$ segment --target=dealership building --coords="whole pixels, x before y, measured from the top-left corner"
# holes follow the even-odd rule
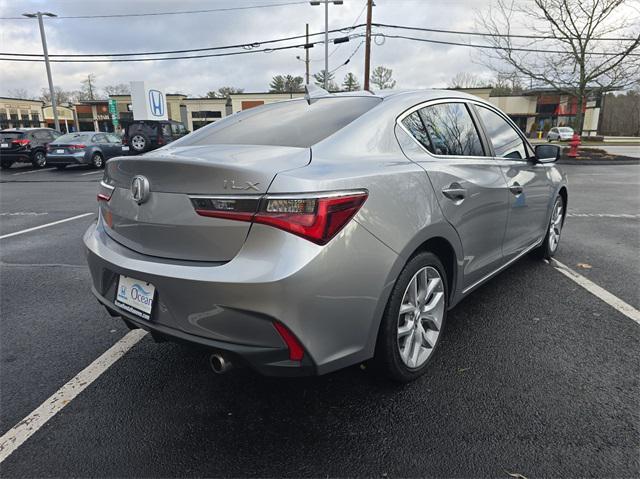
[[[491,96],[491,88],[460,89],[490,102],[508,114],[519,127],[532,138],[554,126],[572,126],[577,110],[577,103],[575,98],[550,90],[537,89],[527,90],[518,95]],[[234,113],[261,105],[303,96],[303,93],[245,93],[233,94],[228,98],[194,98],[175,93],[166,95],[168,119],[183,123],[189,131],[193,131]],[[73,104],[62,104],[57,107],[62,132],[77,131],[114,131],[108,105],[110,100],[83,101]],[[0,128],[39,126],[54,127],[52,108],[41,101],[0,97]],[[583,135],[597,136],[601,109],[601,96],[594,94],[584,106]],[[130,95],[114,95],[109,98],[115,100],[120,124],[125,125],[133,120]]]

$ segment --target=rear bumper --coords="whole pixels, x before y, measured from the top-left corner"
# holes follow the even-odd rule
[[[86,158],[86,154],[83,152],[75,154],[55,154],[47,153],[47,162],[52,165],[61,164],[87,164],[91,161]]]
[[[0,149],[0,162],[31,162],[31,152],[29,151],[13,152],[1,151]]]
[[[235,356],[263,374],[282,376],[322,374],[366,360],[373,356],[379,321],[392,284],[385,283],[397,255],[354,221],[326,246],[321,247],[298,237],[264,225],[254,225],[243,247],[233,260],[223,263],[169,260],[140,254],[116,242],[108,235],[100,218],[84,235],[94,294],[101,303],[138,326],[173,339],[203,346]],[[150,321],[144,320],[118,308],[114,303],[119,274],[151,283],[157,288]],[[295,335],[305,350],[303,362],[289,361],[286,345],[273,325],[274,320],[281,322]]]

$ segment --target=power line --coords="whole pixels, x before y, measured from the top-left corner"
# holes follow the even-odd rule
[[[297,48],[303,48],[309,45],[323,44],[325,41],[319,41],[279,47],[260,49],[253,49],[231,52],[184,56],[186,55],[179,56],[154,58],[100,59],[58,59],[50,60],[50,62],[63,63],[113,63],[138,62],[176,60],[206,58],[231,56],[258,53],[268,53]],[[40,62],[45,60],[40,59],[22,58],[0,58],[0,61],[25,62]]]
[[[206,13],[230,11],[254,9],[267,8],[305,4],[307,4],[307,1],[295,1],[293,2],[284,2],[271,4],[255,5],[251,5],[240,7],[230,7],[211,9],[207,9],[184,11],[137,13],[118,14],[98,15],[57,16],[55,19],[89,19],[98,18],[102,19],[109,18],[123,18],[136,17],[159,16]],[[0,17],[0,20],[28,20],[29,18],[19,16],[21,17]]]
[[[400,35],[390,35],[382,33],[374,33],[373,36],[377,37],[397,39],[404,39],[414,41],[446,45],[459,46],[475,48],[498,50],[505,50],[505,48],[495,46],[466,43],[436,40]],[[539,53],[562,54],[569,54],[569,51],[542,49],[520,48],[515,47],[507,49],[513,51]],[[591,52],[586,55],[611,56],[619,56],[621,53],[601,52]],[[627,56],[640,57],[640,53],[628,53]]]
[[[262,45],[306,38],[306,35],[297,35],[275,39],[223,46],[209,47],[190,49],[161,51],[143,52],[115,53],[81,54],[48,54],[52,58],[65,58],[76,57],[88,58],[107,57],[140,56],[190,53],[240,48],[251,49],[258,48]],[[0,55],[6,56],[25,57],[35,57],[42,58],[42,54],[4,52],[0,52]],[[328,30],[331,33],[343,32],[346,30],[354,30],[365,25],[361,24],[346,28]],[[313,36],[324,35],[324,32],[310,33],[309,36]]]
[[[464,31],[448,30],[431,28],[415,27],[400,25],[377,23],[373,23],[372,25],[377,27],[399,29],[418,31],[422,31],[434,33],[439,33],[463,35],[490,37],[511,38],[533,39],[544,40],[558,40],[558,37],[548,36],[513,34],[497,34],[485,32],[476,32]],[[591,38],[590,41],[632,41],[636,39],[632,38],[623,38],[602,37],[600,38]],[[578,38],[569,37],[569,39],[576,39]]]

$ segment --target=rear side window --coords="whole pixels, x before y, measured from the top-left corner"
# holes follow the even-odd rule
[[[38,140],[45,141],[49,141],[53,139],[53,137],[48,131],[44,130],[40,130],[32,133],[33,137]]]
[[[434,154],[446,156],[485,156],[478,132],[466,105],[462,103],[443,103],[425,107],[418,111],[432,145],[430,149]]]
[[[334,97],[320,98],[310,104],[304,99],[281,102],[257,107],[237,113],[202,128],[178,141],[176,145],[182,146],[216,144],[269,145],[274,146],[309,147],[323,140],[344,127],[380,103],[380,97]]]
[[[6,140],[11,140],[20,139],[24,137],[24,133],[20,132],[0,132],[0,137],[1,137]]]
[[[490,109],[478,105],[477,110],[478,114],[486,130],[493,147],[495,156],[503,158],[508,158],[523,159],[527,157],[524,141],[511,125],[502,117]]]
[[[435,154],[434,148],[433,150],[430,140],[425,127],[418,111],[416,111],[404,118],[402,122],[406,128],[414,137],[419,142],[428,150]]]

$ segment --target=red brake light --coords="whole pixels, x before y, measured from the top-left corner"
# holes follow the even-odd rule
[[[12,141],[13,144],[24,146],[30,144],[30,140],[28,139],[17,139]]]
[[[277,321],[273,321],[273,325],[286,344],[289,350],[289,359],[293,361],[302,361],[304,354],[304,350],[302,346],[298,340],[288,328],[281,323]]]
[[[110,201],[112,195],[115,188],[113,186],[109,185],[102,180],[99,185],[97,196],[97,200],[106,202]]]
[[[159,135],[157,139],[157,144],[159,145],[163,145],[165,144],[165,140],[164,137]]]
[[[198,215],[228,219],[253,222],[272,226],[300,236],[319,245],[327,244],[351,219],[358,211],[369,196],[365,190],[354,192],[339,192],[323,194],[295,195],[269,195],[262,198],[256,197],[217,197],[213,198],[199,197],[190,198]]]
[[[126,135],[122,137],[121,142],[122,145],[128,145],[128,139]]]
[[[71,144],[73,145],[69,145],[68,148],[73,149],[77,149],[77,150],[81,149],[85,149],[86,147],[86,145],[82,144]]]

